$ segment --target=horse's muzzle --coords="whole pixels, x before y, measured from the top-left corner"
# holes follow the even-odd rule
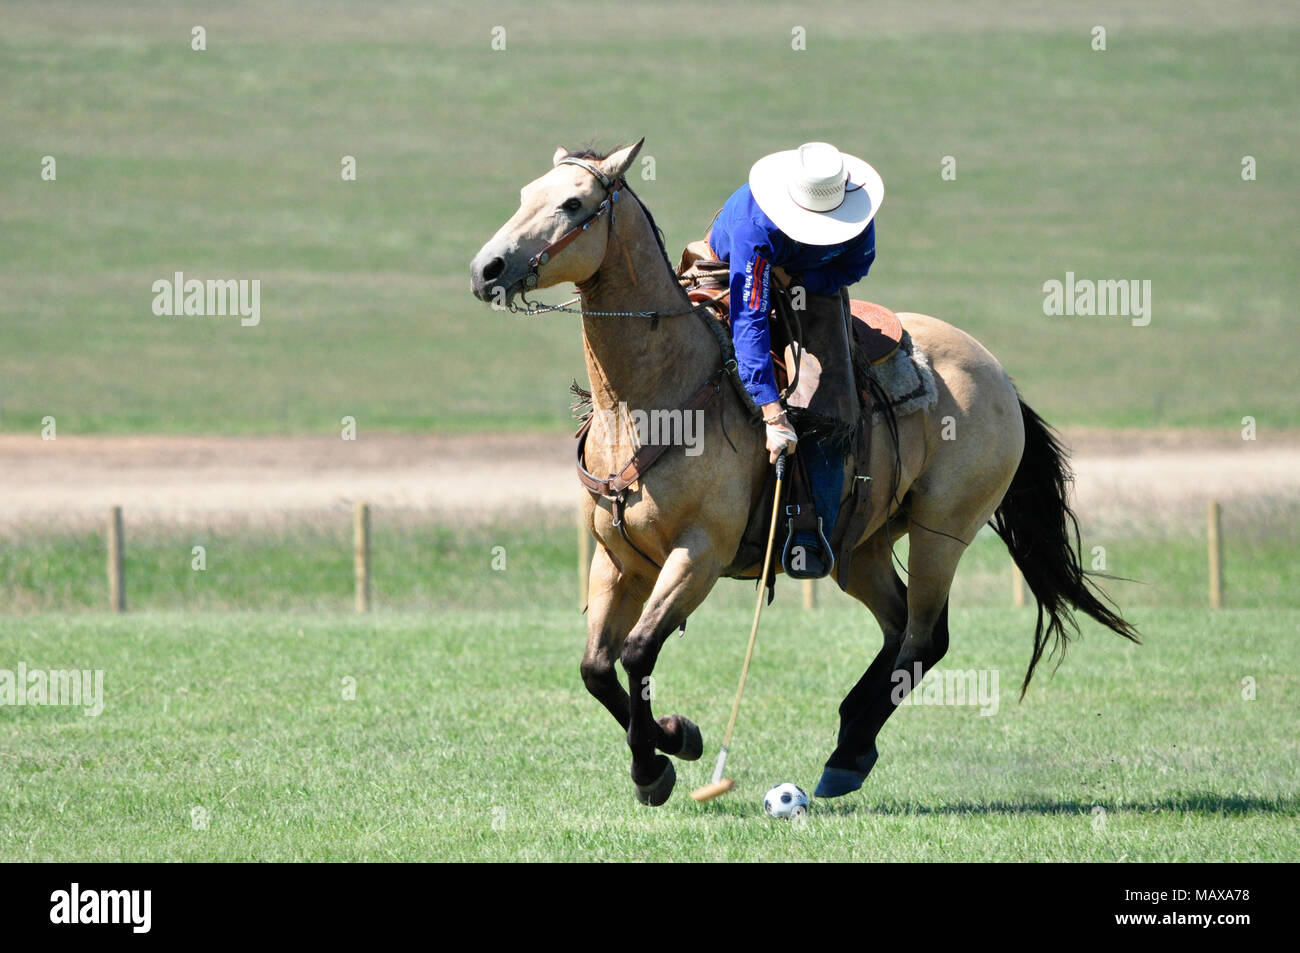
[[[481,253],[470,263],[471,292],[482,301],[509,303],[517,291],[521,280],[518,276],[512,279],[505,275],[506,267],[505,259],[500,256],[488,256]]]

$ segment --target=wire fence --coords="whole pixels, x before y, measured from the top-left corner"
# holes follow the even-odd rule
[[[236,529],[207,525],[133,525],[128,511],[112,506],[98,531],[29,536],[0,546],[0,591],[8,613],[60,610],[205,610],[286,609],[370,612],[376,609],[585,607],[593,541],[585,528],[563,514],[530,521],[505,520],[473,527],[440,525],[417,511],[378,508],[359,502],[307,523]],[[1284,526],[1267,533],[1246,513],[1234,522],[1217,500],[1206,503],[1201,531],[1143,538],[1139,532],[1101,546],[1085,540],[1081,555],[1085,568],[1133,582],[1102,580],[1110,594],[1125,603],[1196,605],[1211,607],[1290,604],[1300,599],[1300,580],[1288,554],[1296,535]],[[965,556],[954,589],[954,599],[965,605],[1033,605],[1033,596],[999,542],[985,531]],[[783,580],[779,594],[815,611],[838,588],[828,579],[800,584]],[[750,585],[717,588],[713,601],[747,601]],[[902,541],[898,553],[899,574],[906,575],[906,543]]]

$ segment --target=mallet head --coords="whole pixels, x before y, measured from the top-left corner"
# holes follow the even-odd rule
[[[693,791],[691,797],[698,802],[706,802],[725,793],[734,787],[734,781],[729,778],[722,778],[721,780],[709,783]]]

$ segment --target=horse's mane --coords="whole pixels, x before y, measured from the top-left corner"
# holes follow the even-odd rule
[[[647,206],[631,188],[624,178],[625,192],[634,199],[646,217],[650,224],[663,258],[664,262],[670,273],[674,273],[675,269],[667,252],[663,234]],[[597,162],[604,161],[611,154],[624,146],[617,146],[603,153],[589,145],[575,151],[568,153],[568,157],[582,159]]]

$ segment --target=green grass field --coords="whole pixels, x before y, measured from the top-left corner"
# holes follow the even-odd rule
[[[1238,426],[1244,414],[1271,428],[1300,426],[1291,375],[1300,345],[1290,326],[1298,280],[1295,182],[1300,175],[1294,118],[1300,19],[1294,8],[1270,4],[1104,4],[1091,11],[1004,5],[712,5],[703,30],[694,4],[652,4],[596,19],[582,5],[322,3],[171,5],[124,3],[7,3],[0,11],[0,429],[33,433],[52,414],[61,432],[325,432],[352,414],[363,427],[394,430],[557,429],[568,425],[566,383],[583,372],[578,329],[570,319],[520,319],[491,312],[468,296],[467,261],[514,207],[517,188],[546,169],[554,144],[615,143],[645,135],[656,178],[635,185],[658,216],[673,254],[700,232],[758,155],[817,137],[865,155],[883,172],[890,196],[878,220],[879,261],[859,293],[902,310],[928,311],[970,330],[1003,359],[1036,409],[1064,424]],[[153,317],[151,283],[180,269],[190,277],[261,278],[262,325],[240,329],[233,319]],[[1151,280],[1151,326],[1135,329],[1123,318],[1044,317],[1042,284],[1073,270],[1079,277]],[[341,156],[357,157],[358,181],[340,180]],[[207,27],[207,51],[190,51],[190,28]],[[1107,51],[1090,49],[1092,26],[1108,27]],[[807,29],[807,51],[791,50],[792,27]],[[941,181],[940,161],[956,157],[956,181]],[[492,27],[506,27],[507,49],[491,50]],[[1257,159],[1258,180],[1241,180],[1245,155]],[[57,159],[56,181],[39,176],[44,155]]]
[[[1228,611],[1173,608],[1203,604],[1203,554],[1193,540],[1150,534],[1106,539],[1111,570],[1139,581],[1108,586],[1146,639],[1136,648],[1089,624],[1054,678],[1046,665],[1023,705],[1014,698],[1029,652],[1034,614],[1009,608],[1008,557],[998,540],[982,535],[964,562],[954,591],[953,648],[944,667],[997,671],[999,711],[987,717],[968,707],[905,707],[882,734],[883,761],[862,795],[817,807],[805,828],[762,818],[760,795],[779,779],[813,785],[834,733],[836,705],[877,648],[878,631],[866,612],[823,582],[817,609],[802,611],[797,587],[785,581],[765,621],[732,761],[738,793],[704,808],[685,797],[711,770],[706,763],[682,767],[677,795],[657,813],[634,804],[622,735],[577,678],[586,625],[575,607],[573,531],[568,521],[452,529],[379,513],[374,534],[375,615],[352,616],[350,551],[345,529],[318,525],[272,533],[139,531],[128,539],[129,616],[106,616],[102,543],[93,536],[36,538],[0,550],[0,668],[103,669],[106,706],[99,718],[60,708],[0,708],[0,859],[248,860],[439,859],[1201,860],[1294,859],[1300,846],[1296,686],[1300,605],[1288,524],[1247,537],[1247,525],[1229,524]],[[739,667],[753,600],[751,585],[725,581],[663,654],[656,676],[661,713],[676,709],[700,721],[713,758]],[[207,571],[191,569],[191,546],[207,546]],[[208,810],[208,830],[191,829],[194,807]],[[505,546],[505,569],[493,569],[493,546]],[[341,697],[348,676],[356,679],[356,701]],[[1241,697],[1246,677],[1256,680],[1257,698]]]
[[[583,627],[574,610],[449,610],[356,618],[335,614],[148,614],[124,618],[72,615],[0,619],[0,660],[26,659],[30,667],[103,669],[106,705],[97,718],[64,707],[5,710],[0,755],[0,860],[944,860],[1244,861],[1294,859],[1299,845],[1296,610],[1136,611],[1148,644],[1136,648],[1091,627],[1053,679],[1043,672],[1022,705],[1014,697],[1028,655],[1031,615],[1008,609],[962,609],[953,616],[954,647],[944,666],[998,671],[999,710],[985,717],[972,707],[905,707],[881,733],[881,761],[862,793],[817,804],[803,827],[764,818],[759,801],[769,785],[785,779],[812,786],[835,733],[835,706],[874,652],[876,636],[861,612],[826,606],[812,631],[800,609],[778,604],[766,619],[729,765],[737,791],[704,807],[688,799],[689,789],[707,780],[744,648],[746,610],[708,607],[666,648],[657,673],[658,711],[688,713],[706,732],[705,761],[682,766],[673,800],[657,811],[634,803],[622,734],[577,678]],[[193,809],[207,810],[207,830],[194,830]],[[1254,701],[1241,696],[1246,676],[1258,684]],[[342,698],[346,677],[355,678],[356,700]]]

